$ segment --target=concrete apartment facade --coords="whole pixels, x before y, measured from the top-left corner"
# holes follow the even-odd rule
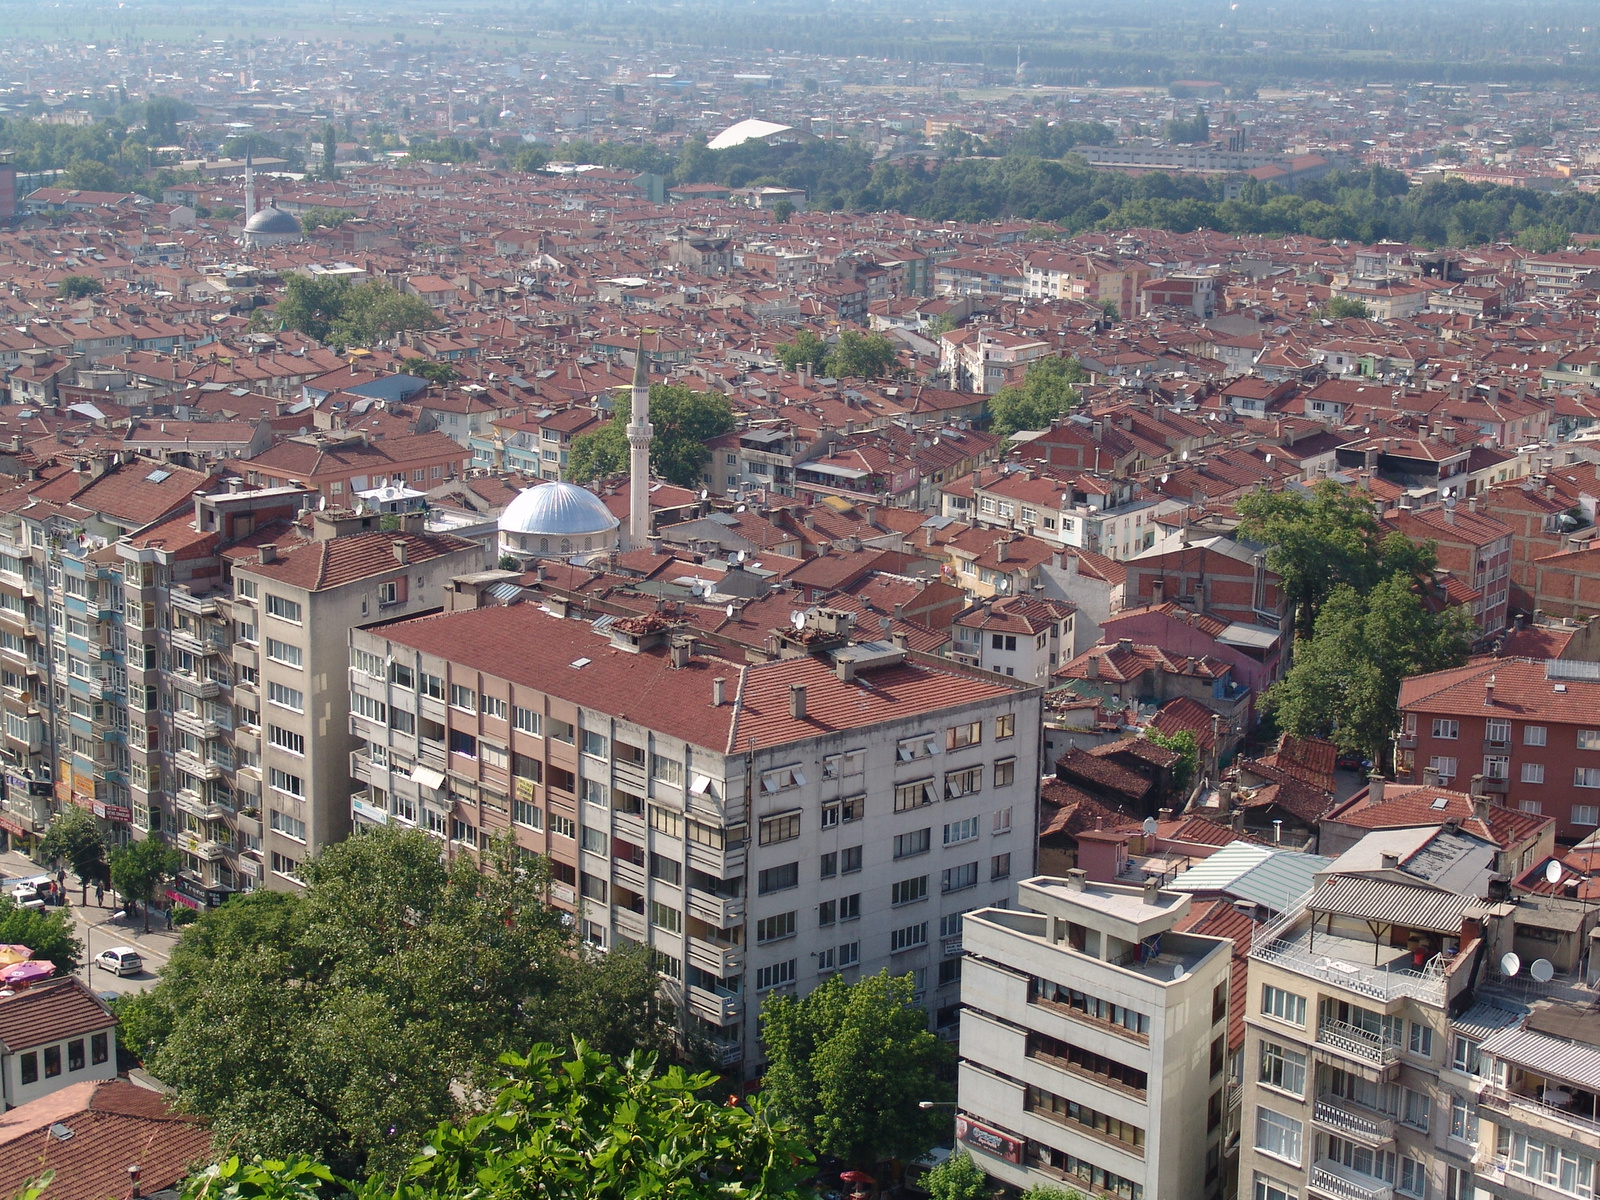
[[[1064,876],[1027,879],[1019,886],[1020,909],[983,909],[965,916],[958,1137],[987,1174],[1022,1191],[1039,1184],[1134,1200],[1219,1196],[1223,1184],[1222,1158],[1228,1122],[1227,1046],[1230,940],[1173,932],[1191,909],[1188,894],[1162,891],[1153,879],[1143,887],[1092,883],[1078,869]]]
[[[549,857],[555,903],[574,912],[585,941],[603,948],[625,941],[649,945],[660,955],[667,988],[696,1034],[718,1045],[724,1063],[759,1072],[757,1012],[768,992],[804,993],[837,971],[852,979],[884,969],[915,975],[919,1000],[951,1036],[958,1020],[962,912],[1005,900],[1034,863],[1041,691],[1017,681],[915,656],[885,643],[850,643],[847,614],[822,610],[796,639],[815,652],[757,664],[731,662],[698,653],[680,628],[658,615],[590,621],[526,601],[354,629],[350,635],[352,723],[362,739],[349,768],[367,787],[351,800],[355,823],[419,826],[442,838],[450,855],[479,852],[495,837],[511,836],[520,850]]]

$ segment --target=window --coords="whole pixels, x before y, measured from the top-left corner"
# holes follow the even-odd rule
[[[90,1055],[91,1063],[96,1065],[106,1063],[109,1058],[109,1042],[107,1033],[92,1034],[90,1040]]]
[[[1015,635],[1007,635],[996,633],[991,635],[991,648],[995,650],[1015,651],[1017,647],[1017,640]]]
[[[759,968],[756,975],[756,987],[759,992],[794,983],[796,976],[795,972],[796,960],[792,959]]]
[[[1260,1082],[1298,1096],[1304,1096],[1306,1077],[1306,1055],[1274,1043],[1262,1042],[1261,1047],[1260,1070]]]
[[[938,977],[938,987],[952,986],[959,983],[961,978],[962,957],[948,958],[939,964]]]
[[[828,852],[820,855],[819,877],[823,879],[834,878],[838,872],[838,857],[837,852]]]
[[[1451,1096],[1451,1113],[1450,1136],[1455,1139],[1475,1145],[1478,1141],[1477,1132],[1477,1120],[1475,1106],[1465,1096]]]
[[[450,688],[450,706],[469,712],[477,712],[477,698],[474,689],[458,684],[452,684]]]
[[[268,690],[269,703],[288,710],[299,713],[304,711],[304,697],[302,692],[278,683],[269,683]]]
[[[859,964],[859,942],[852,942],[838,946],[838,966],[842,968]]]
[[[675,759],[667,758],[659,755],[651,754],[651,773],[653,778],[662,782],[675,786],[682,786],[682,763]]]
[[[891,954],[923,946],[927,943],[928,922],[924,921],[920,923],[895,930],[891,934]]]
[[[821,809],[821,829],[833,828],[842,823],[847,823],[861,819],[865,796],[854,796],[837,800],[824,802]]]
[[[1590,730],[1585,730],[1578,733],[1576,739],[1577,748],[1581,750],[1600,750],[1600,731]]]
[[[803,772],[797,764],[767,771],[762,774],[760,784],[762,793],[772,794],[805,785],[806,779]]]
[[[1486,779],[1499,780],[1505,780],[1509,778],[1509,769],[1510,761],[1508,756],[1486,756],[1483,761],[1483,773]]]
[[[990,877],[991,881],[1004,879],[1008,878],[1011,872],[1011,854],[1007,852],[993,856],[991,860],[991,870]]]
[[[472,735],[462,730],[452,729],[449,732],[449,750],[451,754],[458,755],[471,759],[477,759],[477,739]]]
[[[1452,1066],[1456,1071],[1475,1076],[1483,1075],[1480,1045],[1479,1041],[1457,1034],[1454,1039],[1452,1059]]]
[[[1541,747],[1547,746],[1547,726],[1526,725],[1523,731],[1523,742],[1524,746]]]
[[[508,708],[507,702],[503,699],[486,695],[480,695],[480,711],[483,715],[500,720],[506,720]]]
[[[1418,1197],[1426,1196],[1426,1170],[1423,1163],[1402,1155],[1399,1161],[1399,1181],[1396,1189],[1402,1193]]]
[[[82,1038],[73,1040],[68,1043],[68,1071],[82,1071],[85,1067],[85,1042]]]
[[[415,690],[414,673],[412,668],[398,663],[391,663],[389,669],[389,678],[396,686],[405,690]]]
[[[798,863],[791,863],[780,866],[761,870],[758,875],[758,894],[764,895],[790,889],[798,886]]]
[[[269,827],[276,832],[301,842],[306,842],[306,827],[304,821],[272,808],[269,812]]]
[[[1302,1122],[1263,1107],[1257,1107],[1256,1149],[1297,1166],[1301,1164],[1303,1127]]]
[[[1008,713],[997,716],[995,720],[995,737],[997,741],[1012,737],[1015,733],[1015,714]]]
[[[1543,784],[1545,780],[1545,766],[1541,763],[1523,762],[1520,769],[1520,782],[1527,784]]]
[[[891,888],[891,906],[898,906],[923,900],[927,894],[927,876],[919,876],[894,883]]]
[[[927,853],[931,843],[931,829],[922,829],[903,834],[894,837],[894,858],[899,859]]]
[[[1006,759],[998,760],[994,763],[993,778],[993,786],[997,788],[1010,786],[1015,780],[1016,759]]]
[[[957,771],[947,772],[945,776],[945,799],[954,799],[979,792],[982,788],[983,767],[981,765]]]
[[[1408,1051],[1413,1055],[1425,1058],[1431,1058],[1432,1050],[1433,1030],[1431,1026],[1421,1022],[1411,1021],[1409,1027]]]
[[[1253,1200],[1298,1200],[1298,1193],[1287,1185],[1282,1184],[1257,1173],[1254,1178],[1254,1193]]]
[[[489,767],[503,770],[508,768],[510,759],[509,752],[503,747],[495,745],[483,740],[479,745],[479,755],[482,762]],[[600,803],[604,804],[604,789]]]
[[[1473,1174],[1470,1168],[1460,1168],[1447,1165],[1446,1170],[1444,1200],[1473,1200],[1477,1193]]]
[[[576,824],[573,819],[551,810],[549,814],[551,832],[568,839],[576,839]]]
[[[274,724],[269,724],[267,728],[269,743],[289,753],[299,756],[304,756],[305,739],[302,734],[285,729]]]
[[[652,925],[671,933],[681,932],[682,924],[682,914],[677,910],[652,900],[650,907],[650,917]]]
[[[20,1070],[21,1082],[25,1084],[38,1082],[39,1076],[38,1056],[36,1052],[28,1052],[20,1055]]]
[[[897,744],[897,762],[907,762],[932,756],[939,752],[935,738],[932,734],[921,734],[901,739]]]
[[[1424,1132],[1428,1131],[1431,1114],[1431,1099],[1429,1095],[1406,1088],[1404,1095],[1404,1102],[1401,1118],[1404,1123]]]
[[[1459,736],[1459,721],[1454,719],[1436,718],[1432,722],[1432,738],[1446,740],[1457,740]]]
[[[300,861],[274,851],[271,856],[272,869],[274,873],[295,882],[300,882],[298,875]]]
[[[860,893],[839,898],[838,906],[839,918],[841,922],[859,919],[860,915]]]
[[[268,614],[280,620],[295,624],[302,624],[302,607],[299,603],[274,594],[268,593],[265,604],[266,610]]]
[[[1511,740],[1511,723],[1509,719],[1503,718],[1493,718],[1486,721],[1485,739],[1490,743],[1500,745],[1509,744]]]
[[[1573,805],[1570,810],[1570,821],[1576,825],[1600,825],[1600,806],[1590,805]]]
[[[1429,762],[1429,768],[1436,772],[1441,783],[1447,783],[1457,775],[1458,761],[1455,757],[1443,756],[1431,756]]]
[[[1600,788],[1600,768],[1588,768],[1580,767],[1575,769],[1574,786],[1581,788]]]
[[[442,700],[444,696],[444,685],[441,677],[423,672],[420,677],[420,686],[419,691],[424,695],[437,700]]]
[[[826,927],[831,926],[835,923],[837,912],[837,901],[830,900],[819,903],[817,913],[819,927]]]
[[[759,823],[759,844],[766,845],[779,843],[797,838],[800,834],[801,813],[799,809],[763,818]]]
[[[935,782],[931,779],[925,779],[897,786],[895,790],[895,812],[902,812],[933,804],[938,799],[935,789]]]
[[[982,735],[982,722],[972,722],[955,726],[948,729],[946,735],[946,749],[954,750],[981,743]]]
[[[1306,1001],[1304,996],[1291,993],[1269,985],[1263,985],[1261,1010],[1263,1014],[1272,1016],[1298,1026],[1304,1026],[1306,1015]]]
[[[581,844],[583,849],[591,853],[605,855],[609,847],[609,840],[606,831],[586,825],[582,831]]]
[[[962,843],[977,838],[979,834],[979,818],[974,817],[944,824],[943,829],[943,844],[947,846]]]
[[[299,670],[303,665],[302,649],[298,646],[269,637],[266,642],[268,658],[279,663]]]
[[[512,799],[512,818],[513,822],[528,828],[537,830],[542,828],[542,811],[530,802],[522,799]]]
[[[43,1052],[44,1070],[46,1078],[58,1077],[62,1072],[61,1051],[59,1046],[46,1047]]]
[[[535,736],[542,736],[542,714],[534,710],[518,706],[513,706],[513,725],[519,731]]]
[[[235,595],[240,598],[253,600],[258,597],[258,587],[256,581],[245,577],[241,576],[235,578]]]
[[[583,753],[592,757],[603,758],[608,757],[609,741],[607,737],[597,732],[585,730],[583,734]]]
[[[847,874],[859,872],[862,868],[862,846],[847,847],[840,851],[840,866],[841,874]]]
[[[274,790],[279,791],[299,799],[304,799],[303,781],[300,777],[283,771],[273,766],[268,772],[269,786]]]
[[[1510,1141],[1510,1155],[1507,1167],[1509,1173],[1538,1182],[1570,1194],[1587,1197],[1593,1195],[1595,1175],[1595,1161],[1564,1145],[1539,1141],[1520,1132],[1513,1132]],[[46,1051],[47,1075],[50,1051]]]
[[[948,893],[976,886],[978,879],[978,862],[972,862],[955,867],[944,869],[941,874],[941,893]]]
[[[795,936],[796,930],[796,915],[793,911],[757,920],[757,944],[779,940]]]
[[[355,715],[370,720],[380,725],[386,724],[388,717],[387,707],[383,702],[358,692],[353,692],[350,697],[350,710]]]

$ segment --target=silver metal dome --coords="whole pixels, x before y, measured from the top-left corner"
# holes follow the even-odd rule
[[[244,228],[247,233],[258,234],[298,234],[302,232],[300,222],[289,213],[274,206],[270,205],[249,216]]]
[[[507,507],[498,521],[501,533],[564,537],[604,534],[617,529],[621,523],[594,493],[572,483],[552,481],[525,489]]]

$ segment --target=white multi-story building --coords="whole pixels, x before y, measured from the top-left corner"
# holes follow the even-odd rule
[[[1136,1200],[1213,1197],[1220,1193],[1228,1100],[1227,1055],[1230,940],[1175,932],[1191,908],[1188,894],[1162,891],[1154,879],[1142,887],[1089,883],[1081,870],[1062,878],[1038,877],[1020,883],[1020,910],[985,909],[964,919],[960,1085],[957,1135],[986,1173],[1019,1189],[1065,1183],[1087,1193]]]
[[[751,665],[704,656],[668,620],[655,615],[592,622],[527,602],[459,611],[351,631],[350,714],[362,742],[350,769],[367,787],[352,800],[355,823],[416,825],[444,838],[451,854],[479,852],[496,835],[550,859],[556,902],[574,911],[586,941],[604,948],[623,940],[650,945],[693,1032],[720,1045],[724,1063],[759,1064],[757,1013],[762,998],[778,989],[805,992],[834,972],[913,974],[923,1003],[952,1034],[958,1017],[961,913],[1008,898],[1015,877],[1033,869],[1039,767],[1041,689],[876,643],[849,643],[847,614],[822,610],[805,633],[828,651]]]

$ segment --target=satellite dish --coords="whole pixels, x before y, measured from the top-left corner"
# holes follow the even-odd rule
[[[1541,958],[1533,962],[1529,969],[1530,976],[1538,983],[1548,983],[1554,976],[1554,968],[1549,960]]]
[[[1186,972],[1185,968],[1180,964],[1174,966],[1172,977],[1172,982],[1178,982],[1185,976]]]
[[[1152,817],[1147,817],[1142,824],[1142,830],[1145,836],[1154,836],[1157,832],[1158,827],[1156,820]]]
[[[1553,859],[1548,862],[1544,873],[1546,881],[1553,886],[1560,883],[1562,875],[1562,868],[1559,861]]]
[[[736,554],[737,561],[743,563],[747,558],[747,551],[741,550]]]
[[[1501,973],[1508,978],[1515,977],[1521,969],[1521,960],[1515,952],[1507,952],[1500,961]]]
[[[790,621],[794,629],[799,630],[803,629],[805,624],[805,612],[796,610],[791,613]]]
[[[700,495],[700,500],[704,501],[708,499],[708,490],[702,488]]]
[[[730,603],[726,607],[725,612],[725,616],[730,619],[734,616],[734,605]]]

